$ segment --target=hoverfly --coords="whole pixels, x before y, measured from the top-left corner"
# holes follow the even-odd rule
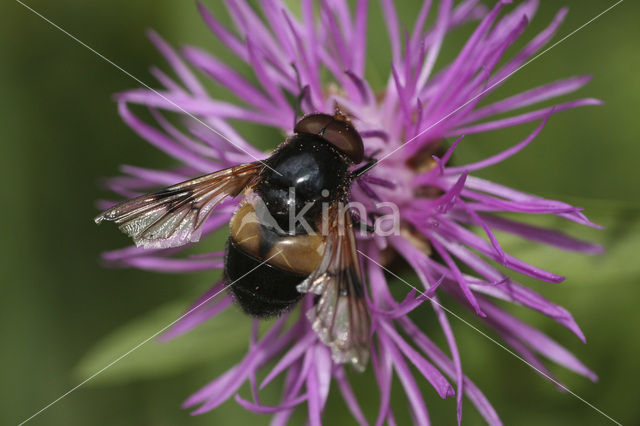
[[[354,222],[348,209],[339,207],[348,202],[351,183],[361,170],[367,170],[370,164],[353,172],[349,168],[364,161],[364,148],[361,136],[341,114],[331,115],[317,113],[305,116],[295,124],[293,135],[285,139],[265,161],[243,164],[192,179],[115,205],[94,218],[96,222],[112,221],[139,246],[150,248],[176,247],[199,240],[206,219],[223,199],[240,195],[244,197],[230,221],[230,233],[226,246],[224,277],[235,300],[248,315],[261,318],[279,315],[290,309],[308,292],[315,293],[314,306],[308,314],[314,331],[331,350],[335,362],[350,363],[358,370],[363,370],[368,360],[370,344],[370,317],[365,298],[363,280],[357,255]],[[311,229],[297,224],[291,229],[291,212],[300,216]]]

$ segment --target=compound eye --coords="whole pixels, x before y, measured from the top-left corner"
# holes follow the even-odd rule
[[[311,134],[320,134],[324,128],[328,125],[334,120],[332,116],[326,114],[318,113],[314,113],[316,114],[311,114],[304,117],[296,124],[294,128],[294,132],[298,134],[302,133]]]
[[[326,127],[322,137],[348,156],[356,165],[363,160],[364,154],[364,148],[362,138],[352,125],[343,121],[334,120]]]
[[[360,163],[364,156],[364,147],[361,137],[352,125],[327,114],[317,113],[305,116],[294,126],[294,132],[298,134],[302,133],[319,135],[349,157],[355,164]]]

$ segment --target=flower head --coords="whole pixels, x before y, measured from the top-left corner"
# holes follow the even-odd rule
[[[550,376],[539,355],[595,380],[595,375],[559,344],[500,308],[494,300],[508,301],[544,313],[584,340],[583,334],[569,312],[515,281],[503,271],[510,270],[547,282],[561,282],[563,277],[529,264],[505,252],[493,232],[497,230],[566,250],[597,254],[601,247],[576,240],[562,233],[521,223],[500,215],[504,212],[548,214],[593,227],[578,207],[528,194],[473,176],[475,171],[494,165],[519,152],[539,134],[550,116],[565,109],[600,103],[593,99],[581,99],[525,112],[516,111],[575,91],[589,81],[587,76],[557,81],[485,105],[480,103],[549,42],[567,13],[563,8],[549,26],[516,53],[505,54],[526,28],[538,5],[538,0],[525,1],[505,14],[505,0],[489,10],[474,0],[465,0],[454,6],[452,0],[424,1],[410,32],[397,18],[393,0],[380,0],[391,48],[391,66],[385,87],[372,88],[365,77],[369,1],[359,0],[352,9],[345,0],[301,0],[301,16],[294,15],[281,0],[262,0],[257,12],[244,0],[226,1],[233,30],[199,3],[200,14],[215,36],[254,73],[253,82],[209,52],[190,46],[177,52],[153,32],[149,37],[168,61],[178,80],[153,68],[162,90],[135,89],[116,95],[123,120],[142,137],[184,164],[166,171],[123,166],[124,176],[112,179],[109,187],[126,198],[202,174],[268,157],[242,137],[231,122],[254,123],[291,134],[298,102],[303,113],[340,111],[347,115],[364,140],[365,154],[381,160],[351,186],[351,197],[375,216],[385,214],[385,201],[399,208],[398,231],[358,237],[372,327],[371,368],[381,390],[377,423],[394,423],[390,399],[392,376],[396,374],[405,390],[416,424],[429,424],[427,409],[417,383],[425,378],[442,398],[456,397],[459,423],[465,393],[490,425],[501,424],[497,414],[479,389],[462,372],[459,349],[447,313],[439,303],[439,294],[447,294],[472,311],[526,361]],[[256,319],[247,355],[235,366],[190,397],[184,404],[198,414],[213,409],[232,397],[247,410],[273,414],[273,424],[285,424],[296,407],[306,403],[310,424],[318,426],[331,387],[338,388],[357,422],[367,424],[342,365],[316,335],[305,313],[314,306],[313,295],[306,295],[297,310],[283,314],[266,334],[259,336]],[[172,273],[222,268],[224,252],[181,257],[181,248],[152,249],[129,248],[104,254],[114,264]],[[539,122],[532,134],[503,152],[470,165],[450,162],[454,149],[477,133],[529,123]],[[213,286],[163,338],[170,339],[186,332],[230,307],[233,303],[222,282]],[[402,259],[418,275],[422,288],[411,290],[404,300],[396,300],[388,289],[386,269],[392,259]],[[445,66],[434,67],[448,31],[473,21],[478,24],[455,59]],[[432,305],[448,346],[440,349],[407,314],[425,303]],[[219,205],[204,226],[203,237],[226,225],[239,202],[230,198]],[[284,389],[279,406],[261,404],[259,390],[284,374]],[[205,77],[228,89],[237,99],[233,102],[213,99],[200,81]],[[155,124],[143,121],[131,111],[130,104],[147,105]],[[166,110],[185,115],[179,127],[166,116]],[[239,396],[238,391],[248,381],[253,400]],[[275,362],[262,381],[258,383],[258,373]],[[432,26],[425,25],[430,14],[437,15]]]

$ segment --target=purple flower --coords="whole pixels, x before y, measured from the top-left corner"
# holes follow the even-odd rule
[[[508,77],[548,43],[567,14],[562,8],[550,25],[515,54],[504,54],[521,35],[537,10],[538,0],[526,1],[504,14],[505,0],[489,10],[474,0],[464,0],[454,7],[452,0],[424,1],[411,31],[398,21],[393,0],[380,0],[391,47],[391,67],[385,88],[373,89],[365,79],[369,1],[359,0],[352,10],[344,0],[302,0],[299,18],[280,0],[261,0],[259,12],[250,8],[245,0],[226,1],[233,30],[200,4],[199,10],[215,37],[254,73],[254,83],[210,53],[191,46],[177,52],[153,32],[149,36],[170,65],[178,80],[155,68],[151,71],[163,87],[157,91],[138,89],[116,95],[123,121],[142,137],[184,164],[165,171],[123,165],[124,176],[111,179],[108,186],[120,196],[131,197],[199,175],[268,156],[245,140],[230,122],[250,122],[291,133],[296,113],[292,100],[301,95],[302,112],[333,112],[336,106],[349,115],[365,141],[365,152],[383,160],[353,185],[351,197],[375,212],[380,201],[391,201],[400,208],[401,233],[388,236],[359,236],[358,242],[367,282],[367,301],[372,318],[371,368],[381,390],[376,424],[395,424],[390,398],[392,377],[395,373],[404,388],[416,424],[429,424],[426,405],[417,383],[425,378],[442,398],[456,397],[458,424],[462,414],[462,399],[465,393],[490,425],[501,425],[498,415],[479,389],[462,372],[459,349],[446,311],[439,305],[438,293],[446,293],[477,314],[515,352],[546,375],[551,375],[539,358],[544,357],[595,381],[596,375],[555,341],[500,308],[495,300],[508,301],[543,313],[585,340],[570,313],[505,275],[495,264],[545,282],[559,283],[565,278],[529,264],[504,252],[494,234],[497,230],[562,249],[593,254],[601,251],[600,246],[578,241],[562,233],[514,221],[498,213],[513,212],[554,215],[587,226],[594,226],[576,206],[531,195],[473,176],[474,172],[502,161],[522,150],[541,132],[550,115],[574,107],[600,104],[598,100],[586,98],[524,112],[518,110],[573,92],[590,81],[584,76],[557,81],[489,104],[478,105]],[[306,403],[310,425],[318,425],[331,387],[340,392],[357,422],[367,424],[342,365],[332,360],[331,351],[317,338],[305,313],[314,305],[312,295],[305,295],[299,309],[282,315],[265,335],[259,336],[256,320],[246,356],[238,364],[191,396],[184,404],[197,414],[212,410],[233,396],[245,409],[273,415],[273,425],[285,424],[297,406]],[[183,248],[144,249],[132,247],[104,254],[112,264],[166,272],[184,272],[222,268],[224,252],[181,256]],[[449,161],[462,137],[530,122],[540,123],[530,135],[506,151],[473,164],[453,164]],[[233,305],[227,292],[214,298],[224,287],[222,282],[213,286],[163,338],[168,340],[186,332]],[[403,301],[392,298],[382,268],[394,259],[403,259],[417,274],[425,294],[412,290]],[[479,22],[455,60],[439,69],[433,68],[448,31],[472,21]],[[434,310],[449,347],[441,350],[407,314],[427,301]],[[227,224],[239,200],[230,198],[218,206],[203,228],[204,237]],[[261,404],[258,392],[280,375],[285,375],[281,399],[277,407]],[[237,98],[235,102],[213,99],[201,83],[203,76],[226,88]],[[130,104],[147,106],[155,123],[148,124],[133,113]],[[251,401],[237,392],[246,381],[251,385]],[[180,126],[167,118],[166,111],[184,114]],[[257,372],[275,363],[260,383]],[[425,27],[429,15],[436,14],[433,26]]]

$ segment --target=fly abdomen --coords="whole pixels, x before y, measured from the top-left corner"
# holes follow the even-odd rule
[[[296,286],[305,279],[306,275],[299,274],[281,269],[252,256],[237,245],[230,236],[227,242],[225,264],[225,276],[236,301],[245,312],[253,317],[264,318],[279,315],[293,307],[297,301],[301,298],[302,294],[297,291]]]
[[[256,317],[265,317],[279,315],[294,305],[302,297],[295,287],[319,266],[326,243],[320,234],[289,235],[280,233],[272,227],[266,226],[260,221],[253,203],[246,201],[240,205],[230,222],[230,236],[227,243],[225,265],[225,274],[236,300],[245,312]]]
[[[289,235],[281,232],[274,227],[264,223],[264,219],[256,211],[255,203],[261,203],[260,199],[243,202],[234,214],[230,222],[230,236],[237,246],[250,255],[258,259],[267,260],[270,265],[305,276],[311,274],[320,265],[325,246],[325,239],[320,233],[293,235]]]

